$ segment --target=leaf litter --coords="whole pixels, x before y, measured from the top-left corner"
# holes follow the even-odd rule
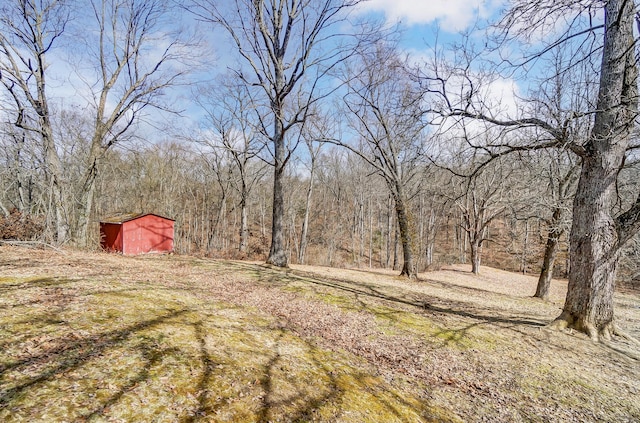
[[[622,342],[608,345],[594,344],[581,334],[550,332],[543,326],[559,313],[566,282],[554,281],[551,303],[531,299],[533,278],[486,268],[479,278],[458,267],[421,275],[418,282],[405,281],[388,272],[297,266],[282,270],[256,263],[209,260],[183,256],[124,257],[110,254],[67,251],[63,255],[53,251],[0,247],[0,419],[7,421],[465,421],[558,421],[640,421],[640,406],[636,400],[640,385],[639,350]],[[637,336],[640,306],[637,294],[626,293],[617,295],[619,323]]]

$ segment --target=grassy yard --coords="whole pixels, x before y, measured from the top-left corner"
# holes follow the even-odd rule
[[[640,421],[640,348],[624,341],[596,345],[580,334],[551,332],[543,326],[559,313],[566,284],[555,282],[551,303],[531,299],[535,286],[535,278],[484,268],[478,277],[460,267],[421,275],[418,282],[404,281],[385,271],[344,270],[303,266],[282,270],[255,263],[207,260],[181,256],[148,256],[135,258],[99,253],[45,251],[2,246],[0,250],[0,421],[51,422],[97,421],[130,422],[255,422],[324,421],[328,422],[529,421],[537,422]],[[619,293],[616,305],[621,327],[640,337],[640,298],[634,293]]]

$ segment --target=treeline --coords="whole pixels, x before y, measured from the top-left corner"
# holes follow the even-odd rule
[[[162,2],[143,0],[69,2],[11,0],[0,6],[0,189],[3,236],[40,239],[51,244],[93,248],[98,244],[96,226],[100,217],[116,212],[153,212],[177,219],[176,250],[184,253],[263,258],[273,266],[286,267],[290,262],[392,268],[411,279],[421,270],[466,261],[475,274],[486,263],[507,269],[540,274],[537,296],[546,299],[552,274],[568,275],[569,289],[565,305],[554,325],[586,332],[595,340],[621,334],[614,323],[613,296],[618,278],[638,279],[638,236],[640,225],[637,44],[634,35],[635,3],[613,0],[601,4],[513,1],[497,21],[485,25],[486,33],[460,34],[452,45],[425,47],[426,56],[413,57],[401,48],[397,29],[358,11],[363,0]],[[226,71],[213,71],[213,57],[195,27],[200,24],[213,34],[224,33]],[[566,17],[566,32],[543,37],[559,16]]]
[[[413,247],[418,271],[455,263],[472,263],[472,243],[482,238],[480,258],[483,264],[531,274],[539,273],[550,232],[560,232],[555,274],[565,277],[568,264],[565,232],[570,219],[568,200],[564,199],[564,219],[553,222],[553,175],[563,167],[570,171],[572,162],[550,164],[548,157],[532,155],[529,161],[501,162],[469,182],[445,169],[424,163],[410,206],[412,230],[416,234]],[[98,221],[115,212],[153,212],[176,219],[175,250],[179,253],[264,260],[269,247],[271,218],[271,179],[261,159],[255,158],[248,165],[254,186],[245,200],[249,234],[246,249],[240,246],[242,213],[241,176],[233,162],[219,159],[220,152],[202,150],[189,143],[162,143],[124,151],[116,150],[110,153],[98,180],[94,213],[91,217],[90,248],[99,247]],[[401,268],[402,257],[393,200],[386,190],[384,184],[360,158],[339,147],[325,146],[315,158],[314,179],[310,179],[310,156],[298,158],[287,177],[286,218],[286,247],[290,262],[337,266]],[[5,155],[2,178],[3,194],[2,203],[5,210],[3,238],[48,240],[45,221],[47,192],[43,175],[23,165],[11,164]],[[64,201],[72,203],[78,177],[73,166],[66,166],[65,184],[68,195]],[[305,254],[301,256],[302,227],[307,209],[309,215]]]
[[[568,157],[554,159],[544,152],[536,152],[517,161],[497,161],[473,178],[463,178],[454,174],[472,166],[451,163],[449,169],[424,162],[414,185],[409,207],[416,271],[420,272],[450,264],[467,263],[471,269],[474,260],[502,269],[532,274],[541,272],[550,238],[557,237],[553,274],[565,278],[569,265],[566,233],[570,224],[570,210],[575,181],[575,163]],[[175,252],[184,254],[264,260],[269,249],[271,220],[271,175],[266,164],[256,156],[247,162],[244,175],[252,185],[246,199],[242,199],[242,175],[230,155],[225,158],[220,149],[202,149],[198,143],[165,142],[111,151],[104,161],[97,182],[95,206],[91,216],[88,248],[99,249],[98,221],[110,215],[121,212],[152,212],[176,219]],[[394,202],[384,183],[360,157],[343,148],[328,145],[320,147],[313,161],[314,171],[311,179],[311,157],[307,154],[297,157],[286,178],[285,217],[286,251],[290,262],[342,267],[401,269],[403,260]],[[43,173],[32,167],[28,150],[19,150],[17,145],[4,145],[1,176],[3,216],[0,220],[1,238],[49,242],[54,235],[46,224],[48,192]],[[64,200],[70,212],[80,181],[79,167],[73,165],[75,156],[65,157]],[[630,285],[639,280],[639,249],[636,241],[627,248],[622,260],[622,282]],[[241,246],[243,203],[247,224],[247,238]],[[303,236],[305,215],[309,217],[307,231]],[[627,177],[630,181],[638,175],[630,171]]]

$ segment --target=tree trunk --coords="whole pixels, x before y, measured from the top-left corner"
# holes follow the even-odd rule
[[[548,300],[550,287],[553,276],[553,269],[558,250],[558,239],[550,237],[547,240],[541,273],[538,282],[536,292],[534,297],[540,298],[544,300]]]
[[[90,163],[87,169],[82,188],[82,190],[79,194],[81,202],[78,206],[78,217],[74,233],[73,240],[78,247],[84,248],[88,247],[89,224],[92,210],[98,172],[99,157],[101,154],[99,141],[94,140],[89,159]]]
[[[309,184],[307,192],[304,216],[302,224],[299,248],[298,262],[301,264],[304,264],[307,244],[307,238],[309,219],[310,210],[313,191],[314,178],[315,168],[315,161],[312,156]]]
[[[241,215],[240,224],[240,234],[239,251],[245,253],[247,249],[249,234],[247,216],[247,209],[246,200],[248,195],[244,187],[244,182],[243,185],[243,189],[241,194],[240,211]]]
[[[403,265],[400,276],[406,276],[409,278],[416,278],[416,270],[413,262],[411,229],[405,203],[401,193],[396,195],[395,200],[396,212],[400,234],[400,240],[403,251]],[[396,190],[400,190],[400,187],[396,187]]]
[[[558,250],[560,236],[562,235],[564,231],[558,227],[562,216],[562,211],[560,208],[556,208],[553,213],[551,222],[551,226],[546,243],[542,267],[534,297],[540,298],[544,300],[548,300],[551,281],[553,276],[553,270]]]
[[[42,137],[45,151],[46,173],[47,182],[49,187],[55,222],[55,243],[59,245],[63,244],[68,240],[69,230],[69,225],[65,211],[62,177],[62,165],[57,151],[55,145],[47,111],[40,119],[42,131]],[[45,103],[44,97],[42,96],[40,102]]]
[[[617,175],[624,162],[625,154],[637,109],[638,86],[633,31],[635,2],[623,0],[611,0],[605,3],[605,32],[598,102],[592,132],[583,152],[581,173],[573,206],[573,219],[570,236],[570,249],[571,265],[567,295],[563,311],[553,324],[558,328],[570,327],[588,334],[595,342],[601,337],[608,339],[615,330],[614,321],[613,298],[620,246],[632,228],[636,229],[638,218],[635,214],[637,203],[632,210],[634,215],[629,217],[633,222],[622,228],[612,214],[612,206],[615,199]]]
[[[88,246],[89,230],[90,217],[92,209],[95,189],[95,179],[90,182],[90,186],[86,187],[80,195],[81,197],[81,203],[79,206],[78,217],[74,240],[76,245],[81,248],[85,248]]]
[[[45,89],[45,77],[43,70],[45,67],[44,63],[39,63],[40,73],[36,73],[37,85],[37,100],[34,105],[39,117],[40,133],[44,147],[45,175],[50,191],[51,200],[55,219],[55,242],[59,245],[64,244],[68,239],[69,231],[68,214],[65,209],[62,175],[62,164],[55,144],[53,132]],[[44,61],[44,55],[38,59]]]
[[[472,267],[472,272],[475,276],[479,274],[481,259],[481,244],[474,240],[470,244],[470,256]]]
[[[275,134],[274,138],[275,158],[274,173],[273,204],[272,237],[270,251],[267,263],[279,267],[288,267],[287,254],[285,250],[284,233],[284,227],[283,223],[285,213],[283,184],[285,165],[285,143],[282,123],[276,115],[275,120]]]
[[[584,160],[583,168],[576,194],[570,240],[570,253],[572,265],[569,274],[568,291],[563,311],[558,321],[560,326],[568,326],[587,333],[593,340],[598,340],[599,335],[609,337],[613,328],[613,297],[619,252],[615,223],[611,213],[611,202],[614,191],[614,184],[609,171],[598,164],[596,160],[590,158]]]
[[[68,239],[69,229],[69,225],[66,216],[64,204],[64,196],[60,180],[59,175],[49,175],[50,179],[50,184],[55,220],[55,230],[56,234],[55,239],[56,244],[61,245],[65,243]]]

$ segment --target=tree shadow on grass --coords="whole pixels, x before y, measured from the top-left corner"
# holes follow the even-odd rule
[[[128,379],[118,390],[118,391],[105,400],[100,405],[89,412],[80,416],[80,418],[88,420],[95,417],[103,415],[108,408],[117,403],[122,397],[136,388],[141,383],[150,379],[150,370],[167,356],[181,353],[178,348],[161,349],[159,345],[148,339],[136,347],[143,359],[144,363],[142,367],[134,377]]]
[[[259,391],[259,402],[253,414],[256,422],[266,422],[280,420],[283,416],[282,408],[287,407],[294,409],[283,418],[290,422],[305,421],[317,409],[328,403],[339,399],[341,392],[330,370],[325,367],[313,354],[314,347],[310,344],[298,339],[303,344],[304,358],[310,360],[314,368],[322,370],[322,374],[330,380],[322,395],[315,391],[312,395],[308,390],[309,386],[298,385],[296,390],[285,397],[278,399],[282,395],[277,386],[285,376],[279,368],[284,359],[279,350],[288,347],[283,339],[287,332],[283,329],[266,327],[259,331],[275,332],[275,337],[269,347],[257,348],[251,351],[252,357],[261,361],[260,371],[252,376]],[[215,391],[211,388],[216,386],[216,379],[222,376],[216,373],[223,370],[216,368],[219,363],[221,367],[236,360],[231,356],[236,352],[233,348],[224,350],[226,357],[220,357],[221,352],[217,350],[217,358],[212,358],[212,352],[207,348],[206,333],[202,320],[193,324],[195,338],[199,346],[200,363],[202,367],[202,372],[196,387],[197,397],[197,406],[190,414],[181,419],[180,423],[191,423],[207,417],[218,411],[224,412],[223,408],[226,402],[232,399],[223,397],[214,398]],[[235,348],[244,349],[240,345]],[[292,404],[299,405],[294,408]]]
[[[314,286],[318,286],[354,295],[357,300],[359,296],[385,301],[390,304],[396,304],[413,307],[418,312],[429,311],[435,313],[448,314],[493,324],[500,323],[511,325],[521,325],[535,327],[545,326],[547,322],[529,318],[515,317],[506,317],[495,314],[482,314],[477,312],[469,311],[469,304],[463,302],[448,300],[425,294],[412,292],[404,295],[394,295],[383,291],[373,284],[331,277],[319,278],[315,275],[290,269],[279,270],[259,265],[250,265],[234,262],[231,265],[248,270],[253,271],[257,268],[262,269],[259,279],[276,286],[284,286],[292,283],[301,282]],[[402,294],[403,290],[399,286],[392,289]]]
[[[122,343],[135,333],[152,327],[165,321],[180,316],[189,310],[184,309],[174,311],[152,319],[142,321],[130,326],[99,334],[60,343],[54,348],[31,357],[0,365],[0,378],[9,371],[36,366],[44,366],[45,368],[13,387],[0,390],[0,408],[6,406],[14,398],[33,386],[51,379],[61,374],[80,367],[90,359],[99,356],[110,348]]]
[[[7,313],[19,306],[25,307],[26,324],[38,322],[29,338],[12,339],[19,346],[33,337],[35,341],[44,334],[49,345],[37,345],[32,355],[25,354],[0,362],[0,411],[6,412],[10,409],[26,412],[29,408],[21,409],[22,398],[47,392],[45,386],[59,386],[54,380],[72,382],[75,374],[84,375],[84,366],[96,364],[103,371],[102,360],[117,350],[138,358],[136,368],[129,369],[125,376],[102,379],[97,386],[111,386],[105,390],[89,383],[91,387],[69,392],[75,403],[80,402],[86,405],[75,410],[76,415],[68,415],[69,420],[89,420],[109,416],[112,407],[125,402],[124,398],[145,382],[156,384],[154,372],[162,368],[161,362],[167,357],[193,353],[183,351],[178,347],[164,346],[147,338],[142,331],[165,324],[193,326],[192,344],[197,345],[198,376],[188,383],[188,392],[194,392],[194,403],[180,421],[187,422],[210,419],[213,414],[229,405],[215,398],[217,382],[226,377],[218,367],[219,357],[211,352],[207,339],[207,330],[211,328],[211,320],[193,322],[191,318],[185,318],[185,313],[199,313],[203,317],[202,310],[183,307],[173,310],[165,308],[153,317],[143,314],[133,317],[137,320],[117,328],[100,326],[89,329],[95,333],[86,335],[67,327],[68,322],[50,314],[61,313],[68,302],[103,293],[136,296],[134,291],[154,289],[171,290],[163,286],[119,289],[97,289],[92,285],[83,284],[71,297],[66,298],[65,284],[71,286],[77,281],[61,278],[39,278],[34,280],[3,285],[4,293],[26,291],[36,287],[38,297],[30,301],[17,295],[4,307]],[[251,354],[260,358],[260,365],[254,375],[255,385],[252,392],[259,392],[259,400],[253,415],[257,421],[265,422],[274,420],[295,421],[313,420],[321,413],[331,413],[336,420],[349,405],[345,401],[345,394],[352,386],[345,387],[332,366],[326,363],[326,352],[322,352],[311,342],[295,337],[297,348],[302,352],[280,353],[288,350],[293,335],[285,329],[268,326],[259,328],[275,341],[273,345],[265,345],[257,335]],[[407,407],[419,415],[424,413],[421,406],[405,401],[398,395],[393,396],[387,388],[371,389],[367,386],[369,375],[350,369],[349,381],[358,389],[371,395],[389,415],[397,416],[397,420],[414,421],[403,414]],[[292,357],[303,367],[291,376],[280,366]],[[50,313],[42,313],[29,306],[45,305],[50,299],[46,295],[56,298]],[[196,294],[202,293],[199,287],[186,287],[173,290]],[[298,379],[299,376],[307,377],[309,371],[321,380]],[[62,397],[43,397],[44,400],[67,399],[61,391]],[[237,327],[238,333],[246,334],[245,325]],[[95,397],[95,388],[103,391],[101,396]],[[65,326],[64,333],[60,332],[61,325]],[[230,330],[223,326],[217,330]],[[46,401],[39,407],[47,407]]]
[[[181,423],[191,423],[215,411],[210,404],[210,395],[209,386],[212,382],[212,373],[216,363],[211,358],[210,354],[207,349],[204,330],[202,321],[198,321],[193,324],[194,330],[194,335],[198,344],[200,359],[203,369],[202,374],[197,385],[197,408],[193,411],[192,415],[188,416],[181,420]]]
[[[297,384],[296,392],[279,399],[276,385],[278,379],[286,378],[286,375],[278,374],[278,368],[283,358],[279,351],[282,340],[285,334],[285,330],[279,328],[276,340],[276,345],[271,352],[269,359],[262,367],[262,375],[258,380],[263,392],[261,400],[261,406],[257,414],[257,421],[265,423],[279,419],[277,414],[279,408],[289,406],[293,404],[299,404],[294,411],[287,414],[286,419],[293,422],[308,421],[314,413],[325,405],[334,402],[338,402],[344,391],[339,387],[335,375],[318,358],[315,353],[315,347],[306,341],[300,340],[303,346],[304,356],[311,364],[312,368],[318,369],[327,380],[313,392],[309,392],[308,386],[299,380],[289,380],[288,383]]]
[[[23,290],[33,288],[55,287],[69,284],[72,280],[66,278],[52,277],[42,278],[29,279],[24,281],[18,282],[4,283],[0,284],[0,295],[5,295],[13,291]]]
[[[413,403],[385,389],[370,386],[368,380],[371,376],[348,367],[336,367],[329,354],[320,350],[310,341],[299,338],[283,327],[269,325],[240,331],[230,337],[243,334],[243,341],[239,344],[221,345],[207,341],[207,328],[214,329],[204,321],[193,323],[194,335],[199,346],[199,363],[202,368],[196,387],[198,405],[178,421],[182,423],[190,423],[219,417],[221,421],[231,421],[235,419],[265,423],[273,421],[302,422],[319,420],[328,421],[339,420],[344,412],[364,414],[369,411],[366,406],[351,404],[348,399],[349,390],[357,390],[370,396],[373,401],[371,405],[387,415],[394,416],[394,421],[416,421],[416,416],[429,415],[429,409],[426,403]],[[229,366],[236,367],[243,364],[256,371],[233,380],[234,374],[227,374]],[[243,354],[249,354],[253,363],[239,363]],[[216,391],[220,384],[229,384],[231,390]],[[245,401],[241,406],[245,412],[237,414],[238,401]],[[230,329],[220,325],[215,330]],[[354,421],[352,416],[347,421]]]

